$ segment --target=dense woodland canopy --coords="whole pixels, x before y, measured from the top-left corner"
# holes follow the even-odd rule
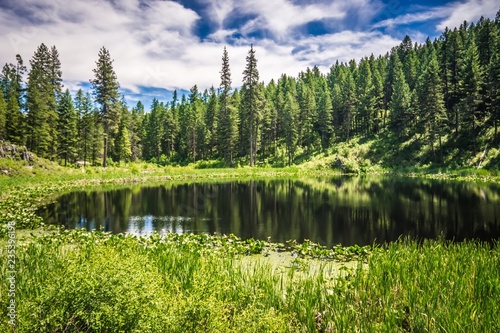
[[[79,90],[74,97],[62,84],[62,67],[56,47],[39,46],[31,59],[29,72],[18,54],[14,64],[5,64],[0,75],[0,139],[25,146],[40,156],[65,164],[72,164],[78,160],[93,164],[105,164],[139,159],[164,164],[186,163],[202,160],[219,160],[218,165],[257,164],[283,165],[301,161],[319,152],[326,152],[339,143],[355,139],[373,142],[372,149],[391,156],[388,166],[409,165],[432,165],[463,166],[489,148],[497,149],[500,138],[500,10],[495,20],[482,18],[476,23],[464,23],[459,27],[445,30],[438,39],[418,45],[407,36],[386,55],[333,64],[328,73],[321,73],[317,67],[307,69],[294,77],[284,75],[266,84],[259,80],[257,55],[252,46],[249,50],[241,89],[233,89],[232,85],[229,55],[224,47],[219,86],[201,91],[194,85],[188,95],[178,96],[176,91],[171,102],[163,103],[155,99],[147,112],[141,102],[130,109],[119,94],[119,85],[108,50],[103,47],[99,52],[90,91]]]

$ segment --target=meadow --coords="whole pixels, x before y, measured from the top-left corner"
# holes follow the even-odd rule
[[[18,321],[16,332],[312,332],[357,332],[361,331],[394,332],[498,332],[500,325],[497,319],[500,308],[500,250],[498,245],[469,242],[455,244],[440,240],[419,242],[404,240],[384,246],[369,248],[326,249],[316,244],[277,244],[255,240],[242,240],[234,236],[184,235],[170,234],[165,237],[154,236],[145,238],[96,232],[51,230],[18,243],[17,250],[16,300]],[[2,259],[1,272],[1,316],[6,319],[8,302],[5,291],[9,288],[7,263]],[[277,254],[292,258],[282,265],[274,265],[268,258]],[[13,331],[6,320],[2,320],[0,331]]]
[[[456,243],[440,240],[418,240],[402,239],[397,242],[381,245],[326,248],[311,242],[297,243],[292,240],[284,244],[261,240],[244,240],[232,235],[213,235],[171,234],[146,238],[78,230],[64,230],[47,227],[35,213],[36,208],[62,193],[76,189],[181,180],[240,179],[259,177],[297,177],[322,170],[291,168],[282,169],[254,168],[225,169],[163,168],[141,163],[122,167],[74,169],[52,172],[41,171],[36,175],[23,175],[0,178],[0,224],[2,228],[0,282],[0,331],[7,332],[361,332],[499,332],[500,324],[497,318],[500,311],[500,250],[498,242],[486,243],[471,241]],[[11,271],[8,260],[8,224],[11,220],[16,224],[15,281],[16,327],[9,324],[8,310]],[[496,177],[465,170],[454,174],[430,173],[425,177],[446,177],[459,180],[496,181]]]

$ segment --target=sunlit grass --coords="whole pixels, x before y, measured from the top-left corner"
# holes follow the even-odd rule
[[[262,253],[274,252],[287,246],[258,241],[243,241],[233,237],[216,237],[205,235],[175,235],[146,238],[79,231],[66,231],[36,238],[18,245],[17,253],[18,267],[16,297],[18,308],[18,332],[108,331],[145,332],[293,332],[299,331],[350,332],[370,331],[383,332],[498,332],[500,328],[497,316],[500,310],[500,246],[473,242],[451,243],[440,240],[423,242],[401,241],[352,257],[355,261],[343,268],[300,255],[300,247],[312,249],[311,244],[305,246],[297,244],[293,251],[281,254],[292,256],[287,265],[275,265],[263,255],[246,256],[255,244]],[[7,290],[6,260],[2,260],[0,290]],[[8,299],[2,291],[0,314],[5,317]],[[0,331],[9,331],[7,321],[1,321]]]

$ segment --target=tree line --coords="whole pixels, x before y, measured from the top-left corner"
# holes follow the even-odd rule
[[[389,140],[396,152],[406,145],[414,145],[416,154],[424,162],[442,164],[451,159],[476,155],[487,146],[494,147],[500,142],[498,130],[500,115],[500,10],[494,20],[482,18],[476,23],[463,22],[459,27],[445,30],[440,37],[422,44],[414,43],[408,35],[386,55],[333,64],[328,73],[321,73],[317,67],[308,68],[296,77],[285,75],[266,84],[260,81],[256,53],[252,45],[248,51],[241,89],[233,89],[228,51],[223,49],[220,85],[200,92],[196,85],[180,98],[175,91],[172,101],[165,103],[154,99],[147,113],[141,101],[130,109],[119,92],[119,84],[108,49],[104,47],[99,51],[90,91],[79,90],[73,98],[68,89],[63,91],[61,65],[56,47],[39,46],[31,59],[29,72],[18,54],[15,64],[5,64],[0,75],[0,139],[23,145],[40,156],[66,164],[71,164],[78,160],[106,166],[109,162],[143,160],[166,164],[216,159],[229,166],[238,163],[292,164],[298,157],[329,149],[336,144],[353,138]]]

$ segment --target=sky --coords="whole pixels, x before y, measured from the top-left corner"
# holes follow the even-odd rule
[[[308,67],[318,66],[325,74],[335,62],[358,61],[365,56],[385,54],[408,34],[414,42],[423,43],[428,36],[432,39],[440,36],[445,27],[458,27],[463,21],[474,22],[482,16],[493,19],[500,8],[497,0],[417,0],[413,1],[393,0],[193,0],[169,1],[165,0],[0,0],[0,65],[16,62],[15,54],[20,54],[29,69],[29,61],[40,44],[55,45],[59,52],[65,86],[74,92],[79,89],[88,90],[99,49],[103,46],[109,50],[122,92],[131,108],[140,99],[148,110],[154,96],[161,101],[170,101],[174,89],[185,93],[196,84],[200,90],[219,86],[223,47],[228,49],[233,88],[240,87],[247,54],[251,44],[255,49],[261,81],[277,80],[282,74],[296,76]]]

